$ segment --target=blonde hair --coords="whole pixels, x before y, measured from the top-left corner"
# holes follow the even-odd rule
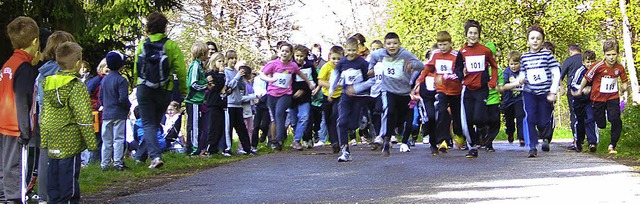
[[[31,17],[20,16],[10,22],[7,26],[7,34],[9,38],[14,49],[22,49],[30,47],[32,44],[33,40],[39,38],[39,29],[37,24]]]
[[[107,70],[107,65],[106,58],[103,58],[98,65],[96,69],[96,72],[99,73],[104,73],[105,71],[106,68]]]
[[[215,67],[215,61],[216,61],[220,59],[225,60],[225,58],[223,54],[219,52],[214,52],[209,59],[208,64],[209,69],[212,70],[217,70],[222,69],[219,67]],[[213,69],[213,68],[217,68],[218,69]],[[224,68],[223,66],[222,68]]]
[[[69,33],[64,31],[56,31],[48,37],[47,41],[46,46],[43,51],[44,58],[44,61],[55,60],[55,53],[58,46],[65,42],[76,42],[75,39],[72,34]]]
[[[60,44],[56,50],[56,61],[62,70],[68,71],[76,69],[76,65],[81,62],[82,58],[82,47],[74,42],[65,42]]]
[[[202,58],[203,57],[207,56],[208,52],[208,48],[206,44],[201,42],[196,42],[192,45],[191,49],[191,53],[193,58],[193,60]]]

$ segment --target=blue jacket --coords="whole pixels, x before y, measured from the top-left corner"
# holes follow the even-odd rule
[[[126,119],[128,115],[131,104],[128,98],[128,84],[127,80],[123,77],[117,71],[113,71],[106,75],[103,79],[101,83],[101,88],[99,96],[99,100],[103,107],[103,120]]]

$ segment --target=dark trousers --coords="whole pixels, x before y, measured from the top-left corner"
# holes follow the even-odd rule
[[[267,134],[268,135],[270,123],[269,112],[268,108],[263,107],[259,106],[256,106],[256,113],[254,117],[254,121],[253,125],[254,125],[251,142],[253,147],[257,147],[258,143],[258,137],[262,138],[266,138]]]
[[[618,141],[621,133],[622,123],[620,116],[620,108],[619,103],[620,105],[619,99],[612,99],[606,102],[594,102],[593,105],[595,120],[598,128],[602,129],[606,128],[606,124],[607,118],[611,125],[611,142],[610,144],[616,147]]]
[[[200,142],[200,137],[203,133],[203,126],[200,108],[200,105],[196,104],[186,103],[187,115],[188,115],[187,120],[187,125],[186,150],[187,148],[186,154],[200,153],[200,151],[207,145],[203,146]]]
[[[308,141],[312,139],[317,136],[312,135],[315,133],[317,134],[320,128],[322,120],[322,107],[318,107],[312,105],[310,110],[309,125],[306,130],[304,134],[303,139],[304,141]]]
[[[81,160],[80,153],[72,157],[64,159],[50,159],[49,161],[47,190],[48,196],[48,203],[80,203],[80,194],[79,177],[81,165]]]
[[[146,85],[137,85],[137,95],[139,112],[142,120],[144,132],[143,141],[141,147],[147,151],[151,158],[161,157],[161,151],[157,139],[157,131],[160,126],[160,122],[165,113],[171,98],[171,92],[162,88],[155,89],[147,87]],[[137,158],[142,158],[139,154]],[[138,152],[142,153],[145,151],[140,151]]]
[[[582,145],[586,136],[588,143],[594,145],[598,143],[599,133],[595,124],[595,120],[593,107],[591,101],[588,99],[580,100],[576,100],[575,97],[572,103],[574,107],[574,117],[576,121],[573,125],[574,132],[573,132],[576,143],[576,147]]]
[[[551,118],[553,110],[553,104],[547,100],[547,95],[535,95],[531,93],[527,92],[522,92],[523,98],[523,105],[525,113],[524,123],[524,133],[525,145],[531,149],[537,148],[538,140],[539,136],[538,130],[543,130],[546,128],[552,128],[551,123]]]
[[[349,136],[349,132],[354,131],[359,127],[361,110],[366,98],[362,97],[354,97],[343,94],[341,95],[338,105],[339,110],[337,122],[337,129],[339,144],[340,146],[348,144]]]
[[[436,135],[435,137],[436,129],[436,109],[435,105],[436,97],[434,92],[427,92],[427,87],[426,89],[425,83],[421,83],[420,87],[420,91],[419,93],[422,99],[424,110],[427,112],[422,114],[429,118],[427,123],[422,124],[422,132],[423,140],[428,135],[430,136],[429,139],[430,144],[436,144]]]
[[[576,118],[575,109],[573,104],[575,100],[572,94],[570,94],[571,87],[567,87],[569,92],[567,95],[567,103],[569,108],[570,114],[570,125],[572,132],[574,136],[574,140],[577,140],[576,136],[576,132],[577,130],[575,129],[577,120]]]
[[[243,112],[243,107],[228,107],[227,110],[227,122],[228,120],[226,132],[228,138],[230,138],[232,134],[232,130],[235,129],[241,144],[245,152],[251,152],[251,146],[249,137],[248,132],[244,123]],[[227,148],[231,148],[230,144]]]
[[[338,142],[337,124],[338,112],[338,105],[337,105],[340,99],[340,98],[333,99],[330,103],[327,99],[327,95],[323,100],[323,110],[326,123],[328,130],[329,137],[329,141],[333,144],[337,144]]]
[[[284,142],[287,136],[287,129],[286,120],[287,116],[286,109],[290,108],[292,97],[291,95],[284,95],[279,97],[275,97],[270,95],[268,97],[268,104],[271,115],[272,120],[275,121],[275,127],[276,133],[275,137],[274,142]]]
[[[498,103],[493,105],[487,105],[487,115],[486,117],[487,119],[484,127],[479,130],[478,130],[481,135],[481,142],[482,140],[484,146],[491,147],[492,147],[492,143],[495,139],[500,129],[500,112]]]
[[[470,149],[480,142],[476,129],[484,127],[486,119],[487,109],[485,100],[486,101],[488,94],[488,88],[484,87],[477,90],[469,90],[465,85],[462,91],[462,95],[461,97],[464,110],[461,114],[462,119],[462,130],[467,140],[467,144]]]
[[[436,143],[431,143],[432,145],[436,145],[445,141],[449,141],[452,139],[451,134],[451,126],[453,120],[453,132],[457,135],[462,135],[461,114],[462,108],[461,110],[460,95],[450,96],[443,93],[437,93],[436,96],[435,106],[436,108],[436,125],[437,129],[435,134],[436,138],[434,141]],[[448,111],[450,107],[451,112]]]
[[[518,101],[506,107],[502,110],[505,120],[505,131],[507,135],[512,135],[515,133],[517,128],[517,138],[524,140],[523,133],[524,133],[523,124],[524,114],[523,105],[523,101]]]
[[[402,139],[402,143],[407,143],[411,132],[413,119],[413,109],[409,108],[410,96],[403,96],[388,92],[384,91],[382,93],[382,101],[383,111],[381,125],[381,132],[385,140],[395,134],[395,129],[403,124],[404,124],[402,133],[403,137]]]
[[[208,148],[207,150],[210,154],[214,154],[218,153],[220,141],[223,139],[223,136],[226,136],[225,131],[226,127],[225,126],[226,116],[225,112],[225,108],[217,106],[208,106],[209,127],[208,138],[207,137]],[[224,139],[225,143],[228,140]]]

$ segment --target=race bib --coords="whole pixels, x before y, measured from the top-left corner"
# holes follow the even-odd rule
[[[523,90],[523,86],[521,85],[518,86],[513,88],[512,90],[517,91],[521,91]],[[517,80],[517,78],[516,78],[512,76],[512,77],[509,78],[509,82],[512,83],[516,82]]]
[[[453,68],[453,62],[450,60],[436,60],[435,63],[436,73],[439,74],[449,74],[453,73],[452,66]]]
[[[526,75],[528,82],[533,85],[543,83],[547,81],[548,80],[546,72],[544,68],[538,68],[536,69],[531,69],[527,70]]]
[[[351,68],[342,72],[342,77],[344,80],[345,85],[352,85],[359,82],[363,81],[363,77],[361,71],[356,69]]]
[[[382,79],[383,74],[384,70],[384,67],[382,63],[377,63],[374,67],[374,75],[376,82],[377,83],[381,81]]]
[[[384,75],[397,79],[401,79],[404,75],[403,71],[404,65],[404,61],[403,59],[399,59],[394,61],[392,61],[389,59],[385,58],[384,61]]]
[[[310,68],[306,68],[304,69],[300,69],[300,72],[304,74],[307,78],[308,79],[311,81],[313,81],[312,76],[312,69]],[[301,76],[296,76],[296,82],[301,82],[305,80],[300,77]]]
[[[465,63],[467,72],[473,73],[474,72],[480,72],[485,71],[485,56],[483,55],[479,55],[481,56],[467,56],[465,59]]]
[[[291,78],[291,74],[281,73],[275,73],[274,72],[273,77],[277,80],[273,82],[273,86],[274,85],[281,88],[286,88],[290,87],[292,76]]]
[[[602,78],[600,84],[600,93],[617,93],[618,91],[617,80],[618,82],[617,78]]]
[[[436,90],[435,83],[435,78],[431,76],[427,76],[426,78],[425,76],[425,83],[424,81],[427,90],[430,91],[434,91]]]

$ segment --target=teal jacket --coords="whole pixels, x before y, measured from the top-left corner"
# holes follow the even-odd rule
[[[43,88],[44,92],[44,98],[40,124],[41,126],[41,147],[48,150],[49,158],[56,159],[63,159],[72,157],[87,149],[94,151],[98,149],[98,143],[94,135],[92,110],[91,101],[85,85],[80,81],[75,72],[59,72],[58,74],[46,77]]]
[[[165,43],[164,47],[166,54],[169,59],[170,66],[175,69],[174,72],[177,75],[180,86],[180,90],[181,94],[185,95],[187,88],[185,81],[187,75],[186,64],[183,53],[176,42],[168,39]],[[142,51],[143,47],[143,43],[140,43],[136,50],[134,63],[133,76],[137,77],[137,68],[138,56]],[[164,33],[156,33],[148,36],[151,42],[159,41],[167,37]],[[173,83],[168,83],[167,90],[173,90]],[[135,84],[138,85],[142,81],[136,80]]]

